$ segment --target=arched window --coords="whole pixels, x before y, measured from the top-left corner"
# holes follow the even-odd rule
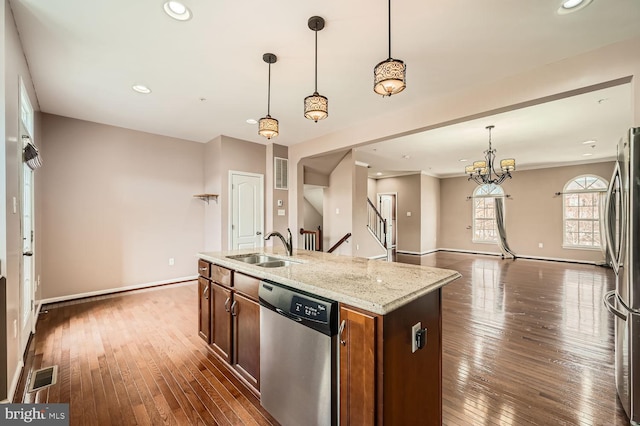
[[[486,184],[477,187],[473,193],[473,242],[478,243],[498,243],[498,234],[495,217],[495,205],[494,198],[500,196],[504,196],[504,192],[501,186],[491,184]]]
[[[592,175],[583,175],[570,180],[565,186],[563,192],[563,221],[564,225],[563,236],[563,246],[567,248],[601,249],[600,218],[608,183],[600,177]]]

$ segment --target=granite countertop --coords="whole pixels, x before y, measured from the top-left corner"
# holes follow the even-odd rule
[[[218,265],[260,278],[266,279],[375,313],[384,315],[414,300],[447,284],[461,276],[457,271],[416,265],[389,262],[303,250],[294,250],[293,255],[288,257],[283,250],[266,247],[259,249],[226,251],[220,252],[198,252],[198,257]],[[226,257],[231,255],[262,253],[298,263],[276,268],[264,268]]]

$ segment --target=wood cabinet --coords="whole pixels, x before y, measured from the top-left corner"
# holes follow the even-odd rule
[[[211,308],[210,295],[210,281],[203,277],[198,277],[199,303],[199,336],[208,343],[210,343]]]
[[[232,346],[231,337],[232,339],[232,320],[231,315],[232,293],[230,289],[212,281],[211,288],[211,332],[210,343],[211,347],[215,353],[228,363],[232,362],[231,354]]]
[[[376,360],[376,317],[369,314],[357,311],[347,307],[341,306],[340,311],[340,321],[342,331],[340,337],[340,425],[373,425],[375,421],[375,403],[376,399],[375,388]]]
[[[356,426],[409,425],[439,426],[442,422],[441,294],[439,288],[383,316],[342,305],[340,311],[340,322],[344,322],[344,328],[340,336],[340,424]],[[427,331],[426,344],[422,349],[412,352],[412,326],[419,322]]]
[[[233,372],[252,388],[255,393],[259,393],[260,337],[260,310],[258,299],[259,279],[204,261],[199,259],[198,266],[199,274],[205,274],[208,279],[203,276],[199,277],[199,335],[208,343],[211,350],[220,358],[225,361]]]
[[[259,303],[239,293],[235,293],[232,312],[234,320],[233,324],[234,334],[233,344],[234,348],[233,365],[240,375],[254,387],[259,390],[260,364],[260,308]]]

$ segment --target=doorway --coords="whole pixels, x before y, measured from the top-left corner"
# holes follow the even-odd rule
[[[256,174],[244,172],[229,171],[230,192],[231,196],[230,203],[230,229],[229,248],[233,250],[242,249],[250,249],[263,247],[264,239],[263,233],[264,227],[264,176],[260,174]]]
[[[392,250],[396,249],[397,241],[396,211],[397,207],[396,199],[398,195],[395,193],[378,193],[378,208],[382,218],[386,220],[387,224],[387,235],[388,249]]]
[[[35,267],[34,244],[34,172],[23,160],[24,148],[32,141],[34,130],[34,114],[32,106],[22,79],[20,79],[20,120],[21,148],[19,152],[22,167],[20,180],[21,192],[21,224],[22,252],[20,270],[20,341],[21,353],[24,353],[31,334],[35,331],[35,290],[34,285]]]

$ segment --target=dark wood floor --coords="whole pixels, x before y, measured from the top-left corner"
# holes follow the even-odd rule
[[[438,253],[420,258],[398,256],[398,260],[458,270],[464,276],[443,289],[443,412],[445,425],[627,425],[628,421],[616,397],[613,374],[613,321],[601,303],[602,295],[613,285],[611,271],[594,266],[523,260],[502,260],[498,257]],[[259,401],[212,356],[197,335],[197,292],[195,282],[106,297],[83,303],[71,303],[48,306],[40,316],[36,333],[29,347],[24,376],[16,395],[16,402],[70,402],[71,425],[116,424],[221,424],[267,425],[276,423],[259,405]],[[60,365],[57,385],[33,393],[24,393],[28,372],[52,364]]]

